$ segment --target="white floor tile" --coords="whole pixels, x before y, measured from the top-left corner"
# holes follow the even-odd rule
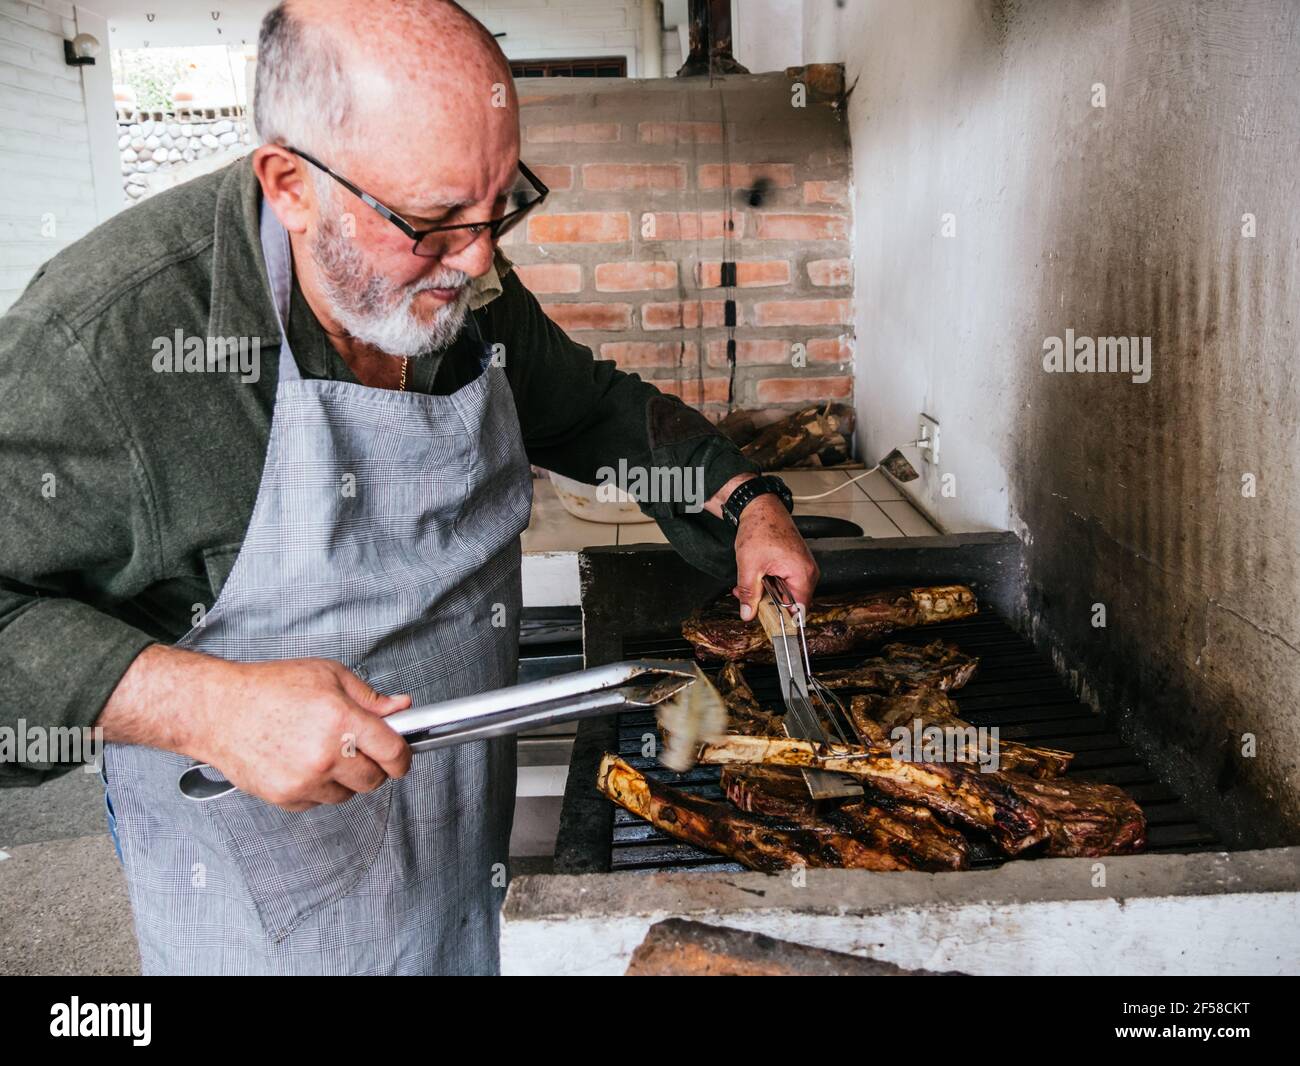
[[[877,502],[899,500],[905,499],[903,492],[887,477],[881,472],[877,470],[855,483],[853,487]]]
[[[907,536],[919,536],[938,535],[938,530],[906,500],[899,501],[885,501],[877,504],[903,532]]]
[[[819,493],[843,484],[848,476],[841,470],[805,470],[791,469],[772,472],[785,481],[794,495],[806,495]],[[848,489],[835,493],[835,498],[848,491]]]

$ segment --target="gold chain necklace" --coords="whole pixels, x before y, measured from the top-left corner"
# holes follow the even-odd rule
[[[399,385],[399,391],[405,392],[407,388],[407,378],[409,361],[409,357],[403,357],[403,360]]]

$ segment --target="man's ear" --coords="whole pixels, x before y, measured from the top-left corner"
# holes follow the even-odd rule
[[[281,223],[291,233],[305,233],[316,208],[315,189],[305,172],[306,162],[279,144],[266,144],[258,147],[253,154],[253,168],[265,198]]]

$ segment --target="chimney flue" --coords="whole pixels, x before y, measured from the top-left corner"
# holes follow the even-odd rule
[[[730,0],[690,0],[689,15],[690,54],[676,75],[682,77],[712,74],[749,74],[748,70],[737,62],[732,55],[732,34]]]

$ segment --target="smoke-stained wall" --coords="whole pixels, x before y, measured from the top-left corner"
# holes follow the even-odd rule
[[[1131,737],[1162,756],[1220,830],[1257,843],[1300,837],[1300,400],[1296,363],[1300,314],[1300,5],[1288,0],[1054,0],[1050,3],[933,0],[836,3],[805,0],[805,60],[846,63],[854,170],[857,353],[854,372],[864,455],[916,437],[921,411],[940,420],[940,463],[927,469],[916,498],[948,531],[1011,527],[1028,543],[1028,615],[1065,670],[1078,670]],[[1121,354],[1107,338],[1150,339],[1150,367],[1097,371],[1096,360]]]

